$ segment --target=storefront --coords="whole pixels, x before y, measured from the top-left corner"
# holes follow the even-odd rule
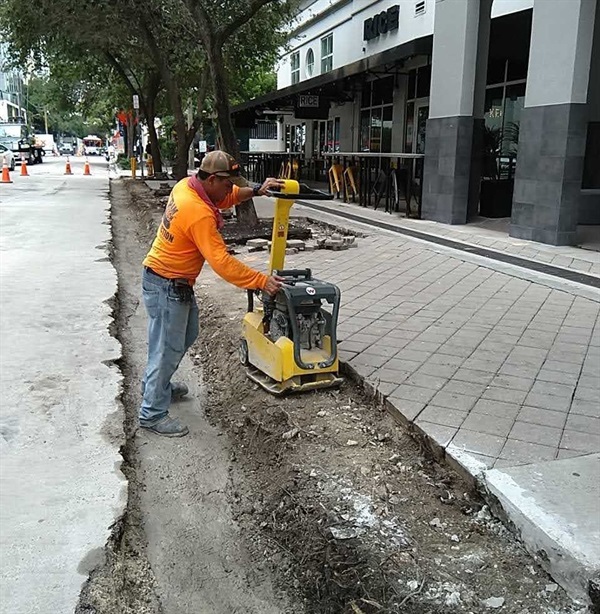
[[[315,178],[331,164],[331,152],[425,154],[423,181],[423,218],[449,223],[466,223],[480,214],[512,216],[512,235],[555,244],[573,243],[577,223],[600,223],[600,170],[598,164],[600,112],[600,66],[590,65],[599,62],[600,48],[597,0],[406,0],[367,2],[361,0],[315,1],[303,3],[298,25],[277,68],[278,90],[234,108],[237,125],[251,124],[268,114],[280,124],[278,149],[295,154]],[[530,122],[548,123],[533,132]],[[555,139],[548,149],[547,138]]]

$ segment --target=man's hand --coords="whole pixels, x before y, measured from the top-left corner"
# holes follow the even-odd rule
[[[258,195],[262,196],[266,195],[270,191],[279,191],[283,188],[284,182],[275,178],[267,178],[263,183],[258,191]]]
[[[264,290],[264,291],[268,293],[269,295],[274,296],[281,287],[284,281],[284,278],[277,275],[272,275],[268,277]]]

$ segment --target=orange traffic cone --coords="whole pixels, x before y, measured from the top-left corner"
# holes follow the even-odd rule
[[[5,156],[3,159],[2,173],[2,177],[0,181],[0,183],[12,183],[12,179],[11,181],[10,176],[8,165],[7,164]]]
[[[71,172],[71,167],[69,159],[69,157],[67,157],[66,165],[64,175],[73,175],[72,170]]]
[[[22,158],[21,163],[21,170],[20,175],[23,176],[29,176],[26,162],[25,158]]]
[[[90,165],[88,160],[86,156],[86,158],[84,166],[84,171],[83,175],[91,175],[90,169]]]

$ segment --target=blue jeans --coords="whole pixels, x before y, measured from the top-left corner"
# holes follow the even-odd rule
[[[197,304],[191,288],[187,299],[179,293],[173,281],[161,278],[144,268],[142,282],[143,298],[148,317],[148,354],[147,365],[142,383],[143,398],[139,415],[140,424],[147,426],[154,424],[167,415],[171,399],[171,379],[186,352],[198,336],[199,328],[198,318],[199,314]]]

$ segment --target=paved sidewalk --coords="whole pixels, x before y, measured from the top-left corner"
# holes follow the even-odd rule
[[[574,595],[584,598],[588,576],[600,569],[600,486],[600,290],[475,255],[358,224],[296,205],[292,214],[314,218],[365,233],[355,249],[337,252],[327,251],[303,252],[287,257],[286,267],[311,267],[316,277],[337,283],[343,292],[339,327],[340,357],[357,376],[379,393],[396,416],[454,463],[491,490],[534,553],[542,550],[551,573]],[[569,503],[569,510],[550,509],[538,484],[542,466],[555,476],[553,501]],[[273,204],[264,199],[258,205],[261,217],[271,217]],[[255,267],[265,266],[265,253],[245,256]],[[562,459],[574,459],[580,470],[565,472]],[[573,527],[573,506],[581,528]],[[568,249],[543,247],[549,253]],[[520,475],[513,472],[523,465]]]
[[[579,227],[580,246],[562,246],[558,247],[514,238],[508,235],[510,221],[506,218],[498,219],[479,218],[475,222],[464,225],[449,225],[427,220],[408,219],[398,214],[389,214],[381,209],[377,210],[339,201],[315,201],[314,204],[333,213],[344,213],[365,218],[370,221],[390,224],[398,228],[425,234],[433,238],[448,239],[465,245],[484,248],[497,252],[531,260],[561,268],[600,277],[600,226]]]

